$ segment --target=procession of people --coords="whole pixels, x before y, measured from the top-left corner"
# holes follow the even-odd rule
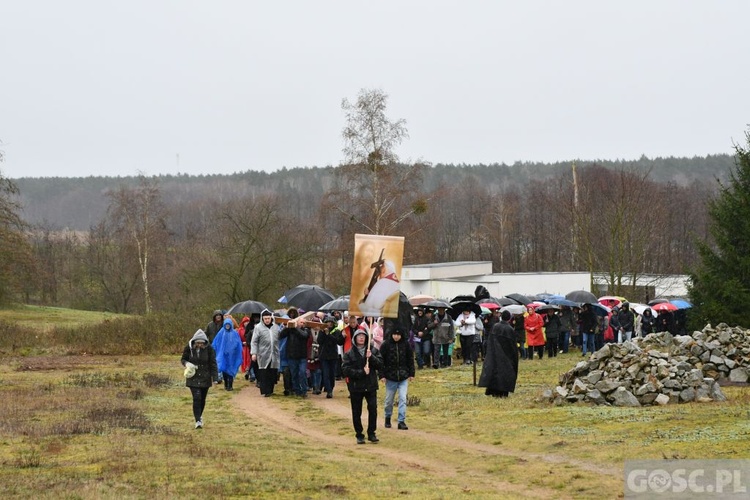
[[[387,326],[382,317],[358,316],[340,308],[305,312],[296,307],[272,311],[266,308],[258,314],[244,315],[239,324],[226,311],[216,310],[205,330],[198,330],[185,348],[181,360],[185,369],[186,383],[193,396],[193,414],[196,429],[203,429],[203,414],[209,387],[223,381],[225,390],[233,391],[235,378],[243,373],[247,382],[255,385],[263,397],[274,396],[276,384],[283,383],[283,395],[307,399],[309,394],[333,398],[337,381],[344,381],[347,387],[356,443],[378,443],[378,388],[384,386],[384,428],[391,428],[395,422],[397,430],[409,430],[406,420],[408,386],[420,369],[451,369],[454,358],[463,360],[463,365],[482,365],[478,385],[488,397],[507,398],[516,390],[520,360],[540,360],[579,351],[582,356],[590,355],[607,343],[622,343],[653,332],[668,331],[677,335],[685,316],[666,304],[632,308],[628,301],[619,299],[606,306],[602,303],[534,300],[524,305],[502,306],[489,301],[476,306],[469,302],[451,303],[436,300],[410,307],[406,323],[400,317]],[[366,425],[361,421],[366,409]]]

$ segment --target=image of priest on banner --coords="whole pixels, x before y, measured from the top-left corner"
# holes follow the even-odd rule
[[[355,246],[350,299],[350,314],[370,317],[374,320],[379,317],[390,318],[398,318],[398,307],[400,288],[400,277],[403,258],[404,238],[395,236],[355,234]]]
[[[400,290],[400,284],[399,279],[396,273],[396,266],[391,260],[384,260],[382,264],[378,266],[378,278],[371,289],[366,289],[363,301],[358,305],[362,315],[376,317],[381,316],[385,305],[389,299],[393,300],[394,296],[397,298]]]

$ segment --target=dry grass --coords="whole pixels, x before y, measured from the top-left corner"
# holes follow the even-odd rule
[[[550,360],[522,361],[518,390],[508,399],[489,398],[472,385],[472,368],[460,366],[445,370],[422,369],[410,387],[412,399],[407,418],[412,431],[380,435],[382,450],[418,458],[409,464],[369,453],[374,448],[338,445],[334,439],[353,440],[345,405],[339,413],[330,413],[312,400],[279,397],[271,402],[289,415],[332,436],[332,441],[310,439],[304,434],[285,432],[271,422],[249,418],[230,403],[242,394],[211,389],[205,416],[206,427],[202,432],[192,429],[191,401],[176,356],[105,357],[96,356],[0,357],[0,395],[4,408],[0,415],[0,491],[4,496],[46,498],[169,498],[173,497],[346,498],[452,498],[468,493],[477,498],[515,497],[518,493],[494,491],[484,480],[464,484],[460,477],[493,478],[546,493],[551,498],[596,498],[621,496],[624,459],[700,458],[746,458],[750,426],[750,388],[724,387],[729,402],[642,408],[620,408],[585,406],[552,406],[536,401],[543,388],[555,385],[558,375],[579,360],[573,353]],[[451,480],[434,477],[428,469],[419,469],[419,457],[426,463],[440,462],[457,475]]]

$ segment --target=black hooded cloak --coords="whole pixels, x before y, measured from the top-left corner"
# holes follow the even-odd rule
[[[507,321],[500,321],[494,325],[486,340],[486,353],[478,386],[487,388],[487,394],[498,394],[502,392],[514,392],[518,370],[518,350],[515,332],[512,326]]]

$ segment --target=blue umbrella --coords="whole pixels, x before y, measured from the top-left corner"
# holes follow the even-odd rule
[[[558,300],[563,299],[561,300],[566,300],[564,296],[555,294],[547,294],[547,296],[541,300],[548,303],[548,304],[553,300]]]
[[[693,307],[691,303],[685,300],[679,299],[674,299],[669,301],[680,309],[686,309],[691,308]]]

